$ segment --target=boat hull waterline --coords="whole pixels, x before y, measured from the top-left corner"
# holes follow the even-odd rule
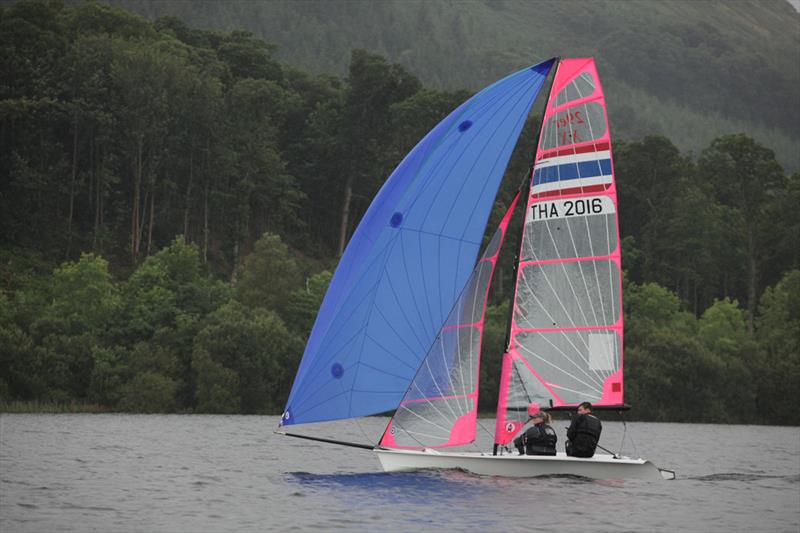
[[[572,475],[595,479],[636,479],[649,480],[674,479],[675,475],[672,471],[660,469],[648,460],[623,457],[617,458],[610,455],[596,455],[591,458],[571,457],[559,452],[556,456],[494,455],[476,452],[444,452],[433,449],[410,450],[374,448],[385,472],[389,472],[426,469],[459,469],[480,475],[516,477],[531,477],[553,475]]]

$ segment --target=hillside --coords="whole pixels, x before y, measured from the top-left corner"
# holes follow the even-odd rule
[[[720,134],[744,132],[773,149],[788,172],[800,169],[800,92],[800,14],[785,0],[709,2],[662,1],[588,2],[582,0],[521,2],[508,0],[459,2],[355,1],[190,2],[182,0],[108,0],[112,3],[151,18],[173,15],[192,26],[229,30],[246,28],[258,37],[277,45],[277,58],[318,73],[345,74],[352,48],[363,48],[406,66],[427,85],[443,89],[478,88],[504,74],[552,56],[596,56],[607,89],[612,126],[617,137],[632,140],[657,132],[673,139],[681,150],[695,153]]]
[[[275,47],[243,31],[196,30],[175,17],[150,20],[105,3],[26,0],[0,9],[0,186],[0,409],[114,410],[152,412],[281,413],[299,359],[342,248],[383,181],[419,138],[468,96],[467,92],[430,89],[405,67],[362,49],[352,51],[345,77],[312,74],[275,58]],[[800,173],[786,175],[769,146],[736,133],[720,136],[684,158],[671,140],[660,135],[614,145],[624,280],[626,398],[651,420],[798,424],[798,415],[789,401],[800,377]],[[485,322],[480,403],[488,409],[498,397],[499,355],[505,350],[509,287],[520,231],[516,229],[501,254]],[[526,176],[536,127],[530,119],[513,155],[488,228],[492,232],[516,185]],[[671,121],[695,112],[628,85],[627,109],[660,115],[672,104]],[[639,102],[658,102],[660,112]]]

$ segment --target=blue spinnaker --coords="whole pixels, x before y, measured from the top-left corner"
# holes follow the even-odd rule
[[[354,233],[338,265],[308,341],[280,424],[285,425],[358,417],[394,410],[400,403],[412,379],[473,270],[487,221],[501,180],[524,123],[553,63],[552,59],[503,78],[466,101],[428,133],[395,169],[374,199]]]

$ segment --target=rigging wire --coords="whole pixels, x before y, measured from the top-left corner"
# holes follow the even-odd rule
[[[633,449],[633,455],[637,457],[640,457],[638,451],[633,435],[631,435],[630,439]],[[624,429],[623,436],[623,443],[627,432],[627,427],[625,419],[624,412],[621,411],[623,425]]]
[[[479,418],[476,418],[476,422],[479,427],[484,431],[493,439],[494,435],[480,423]],[[476,439],[476,441],[473,441],[473,445],[477,448]]]
[[[618,455],[622,453],[624,446],[625,441],[627,432],[627,425],[624,416],[624,412],[622,411],[617,412],[620,414],[623,425],[623,433],[622,438],[620,443]]]

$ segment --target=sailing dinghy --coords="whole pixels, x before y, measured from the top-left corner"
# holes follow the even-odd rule
[[[373,449],[385,471],[433,468],[457,468],[483,475],[517,476],[574,475],[600,479],[632,478],[649,479],[673,478],[675,474],[643,459],[597,454],[591,458],[557,456],[520,456],[502,453],[528,420],[528,405],[537,404],[551,410],[574,410],[580,402],[591,401],[597,409],[624,410],[623,393],[623,323],[617,201],[605,100],[593,59],[552,59],[512,74],[472,96],[429,132],[396,168],[375,197],[346,248],[318,313],[281,420],[278,433]],[[486,302],[497,259],[517,201],[526,205],[506,351],[503,355],[493,451],[481,452],[447,451],[476,441],[480,357]],[[530,109],[549,78],[550,84],[531,175],[509,207],[483,254],[476,262],[482,237],[503,175]],[[356,444],[285,432],[287,426],[367,416],[395,411],[378,445]]]

